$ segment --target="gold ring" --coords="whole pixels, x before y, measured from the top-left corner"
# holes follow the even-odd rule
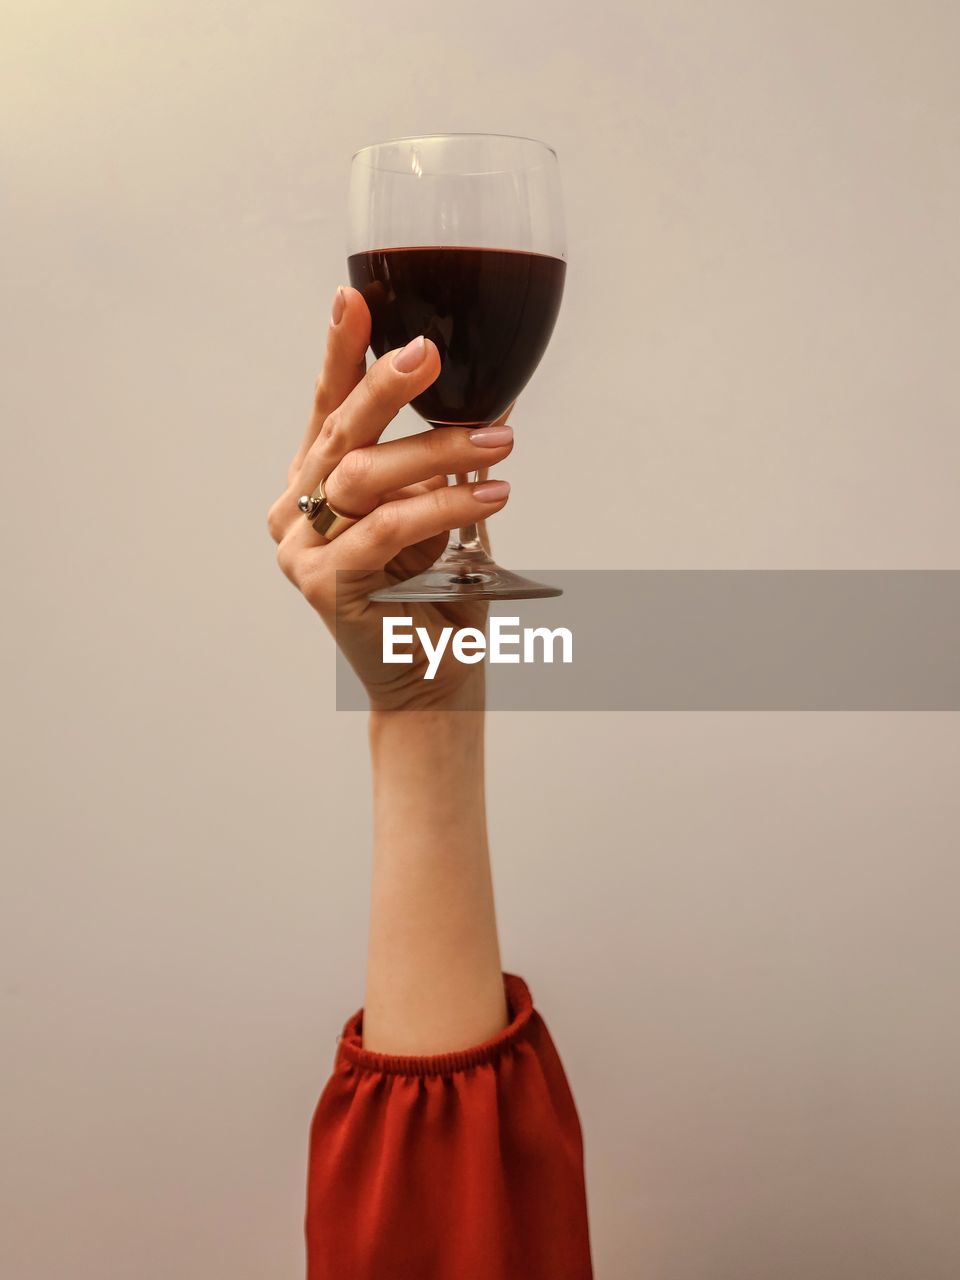
[[[352,517],[336,510],[329,502],[324,491],[324,482],[322,479],[312,494],[301,496],[298,501],[298,507],[310,521],[315,531],[330,541],[356,523],[359,517]]]

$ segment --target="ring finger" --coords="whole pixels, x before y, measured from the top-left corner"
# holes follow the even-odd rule
[[[437,428],[415,435],[381,444],[355,449],[346,454],[326,479],[324,485],[326,496],[334,509],[359,517],[367,514],[380,504],[388,495],[438,476],[459,475],[493,465],[507,457],[513,446],[513,431],[508,425],[497,425],[470,430],[460,427]]]

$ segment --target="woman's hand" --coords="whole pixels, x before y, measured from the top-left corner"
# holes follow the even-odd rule
[[[367,370],[365,360],[371,325],[369,310],[359,291],[342,287],[335,296],[323,368],[317,382],[313,412],[302,443],[289,468],[287,489],[270,510],[268,520],[282,570],[323,618],[368,691],[373,708],[388,710],[412,707],[477,708],[482,706],[483,664],[465,665],[452,658],[449,645],[433,680],[423,680],[426,663],[422,646],[413,646],[413,664],[385,666],[382,661],[382,618],[387,615],[406,615],[435,638],[443,626],[483,628],[487,606],[479,601],[437,605],[376,604],[368,600],[369,593],[428,568],[442,549],[449,530],[487,518],[505,506],[510,486],[502,480],[448,486],[446,476],[485,469],[507,457],[512,448],[512,430],[503,422],[476,430],[457,427],[430,429],[401,439],[379,444],[380,436],[402,407],[424,391],[441,372],[437,346],[421,336],[401,350],[388,352]],[[322,479],[332,508],[360,519],[329,543],[296,506],[301,495],[312,493]]]

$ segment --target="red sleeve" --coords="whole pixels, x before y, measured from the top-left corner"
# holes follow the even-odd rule
[[[306,1225],[308,1280],[545,1280],[589,1280],[592,1275],[588,1239],[581,1131],[574,1102],[556,1049],[522,979],[504,975],[511,1023],[494,1041],[463,1051],[428,1057],[396,1057],[371,1053],[361,1047],[362,1011],[347,1021],[331,1077],[319,1102],[311,1129]]]

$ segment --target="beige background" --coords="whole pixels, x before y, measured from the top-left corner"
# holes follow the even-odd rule
[[[520,567],[958,567],[960,212],[956,5],[882,0],[651,0],[583,5],[266,3],[6,0],[1,41],[4,623],[2,1274],[12,1280],[256,1280],[300,1275],[306,1131],[343,1020],[361,999],[369,834],[363,717],[334,715],[331,641],[275,570],[263,520],[305,416],[333,288],[343,278],[344,198],[351,150],[379,137],[440,129],[527,132],[559,147],[568,197],[570,282],[555,341],[515,416],[514,498],[494,532],[505,561]],[[491,815],[506,964],[528,977],[564,1054],[584,1119],[597,1273],[604,1280],[954,1280],[960,1269],[958,718],[950,715],[710,715],[500,716],[491,731]],[[599,518],[575,537],[566,520],[573,483],[581,483]]]

